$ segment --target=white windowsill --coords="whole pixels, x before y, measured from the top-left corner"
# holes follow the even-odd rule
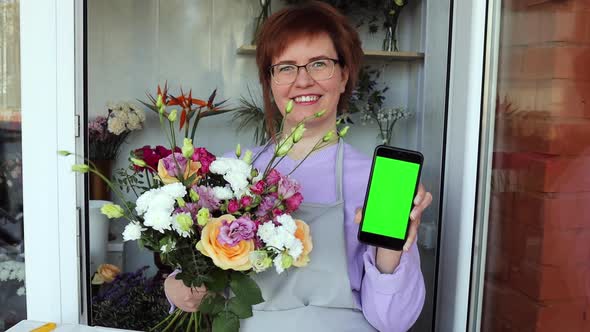
[[[64,324],[60,325],[58,323],[58,327],[51,332],[96,332],[131,331],[131,330],[114,329],[110,328],[83,325],[75,324]],[[20,322],[16,325],[6,331],[9,332],[29,332],[33,329],[37,328],[45,324],[45,322],[33,321],[26,320]]]

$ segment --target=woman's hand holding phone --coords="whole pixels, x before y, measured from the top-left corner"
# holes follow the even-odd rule
[[[426,191],[424,186],[420,184],[416,195],[413,201],[413,207],[410,214],[411,223],[409,227],[407,239],[403,247],[403,251],[408,251],[415,240],[416,241],[421,218],[423,212],[432,202],[432,194]],[[381,273],[392,273],[397,268],[402,252],[394,250],[382,248],[377,248],[376,266]],[[355,223],[360,224],[362,217],[362,207],[356,208],[355,220],[354,218]]]

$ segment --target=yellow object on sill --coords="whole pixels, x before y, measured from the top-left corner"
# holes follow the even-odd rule
[[[55,323],[48,323],[32,330],[30,331],[33,332],[48,332],[53,331],[57,327]]]

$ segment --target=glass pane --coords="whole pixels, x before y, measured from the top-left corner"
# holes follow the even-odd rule
[[[170,94],[175,96],[192,91],[192,97],[206,101],[215,89],[217,102],[227,99],[226,108],[246,108],[251,111],[239,121],[230,113],[204,117],[199,123],[194,145],[205,147],[217,156],[234,149],[236,143],[241,143],[242,151],[260,144],[262,117],[262,96],[252,41],[258,18],[272,1],[194,0],[167,1],[123,0],[87,0],[87,80],[88,85],[86,122],[89,158],[112,178],[145,181],[148,172],[135,174],[133,168],[129,169],[129,153],[146,146],[163,145],[170,149],[166,132],[161,129],[158,115],[138,100],[151,104],[145,93],[155,95],[158,84],[163,88],[166,81]],[[418,248],[426,292],[423,308],[412,331],[432,331],[436,272],[437,231],[438,227],[445,113],[447,62],[450,0],[441,1],[408,1],[399,15],[395,10],[379,8],[370,15],[366,11],[348,12],[350,18],[365,22],[359,29],[365,51],[372,54],[364,58],[364,63],[371,66],[360,79],[358,98],[350,108],[352,124],[346,142],[366,156],[369,163],[375,146],[386,141],[393,145],[422,152],[428,161],[424,166],[422,181],[433,194],[434,202],[423,216]],[[108,201],[120,202],[120,198],[105,189],[100,180],[89,175],[89,227],[90,279],[97,279],[92,287],[91,324],[141,330],[147,328],[168,309],[168,303],[161,293],[162,278],[172,270],[161,264],[159,258],[133,241],[123,242],[121,234],[127,222],[123,219],[110,221],[100,214],[100,207]],[[153,297],[131,295],[124,299],[116,297],[117,304],[106,302],[103,294],[113,287],[127,287],[118,279],[113,284],[93,277],[108,274],[104,263],[115,265],[123,273],[135,273],[146,266],[143,276],[158,283]],[[129,108],[131,103],[146,113],[143,129],[127,131],[120,126],[108,133],[107,115],[113,113],[111,126],[118,111]],[[383,54],[385,36],[403,53]],[[146,148],[140,152],[157,165],[160,154]],[[135,193],[123,186],[124,196],[133,203],[145,188]],[[274,0],[270,12],[276,12],[292,1]],[[396,7],[399,1],[372,2]],[[152,313],[137,309],[149,302]],[[367,114],[368,103],[375,107],[376,114]],[[175,126],[178,137],[183,137],[186,131]],[[177,107],[178,122],[182,117],[181,108]],[[391,24],[397,25],[384,30],[384,23]],[[364,187],[357,192],[364,198]],[[426,17],[436,16],[427,23]],[[116,146],[118,151],[106,150]],[[369,6],[366,1],[358,6]]]
[[[0,331],[7,329],[26,318],[24,278],[25,269],[24,264],[22,180],[20,86],[19,0],[0,0],[0,309]]]
[[[496,109],[487,254],[482,322],[482,331],[590,331],[590,88],[590,26],[587,19],[590,12],[590,2],[581,0],[560,1],[503,1],[499,60],[497,105]]]

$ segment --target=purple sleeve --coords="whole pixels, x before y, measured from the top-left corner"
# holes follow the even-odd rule
[[[376,248],[359,243],[357,239],[358,225],[354,223],[355,210],[363,205],[372,160],[350,148],[345,150],[344,181],[345,211],[345,230],[347,241],[347,253],[349,265],[349,276],[352,289],[358,304],[368,322],[381,332],[389,332],[406,331],[411,328],[417,319],[423,307],[425,296],[425,288],[424,281],[420,266],[420,256],[415,242],[409,251],[402,254],[399,265],[392,274],[383,274],[375,267],[375,258]]]
[[[362,256],[365,273],[362,279],[361,294],[362,311],[369,322],[381,332],[408,331],[416,321],[423,307],[425,296],[425,289],[423,277],[420,267],[420,260],[417,247],[415,242],[408,252],[403,252],[399,265],[392,274],[383,274],[378,271],[375,265],[376,247],[369,247]]]

